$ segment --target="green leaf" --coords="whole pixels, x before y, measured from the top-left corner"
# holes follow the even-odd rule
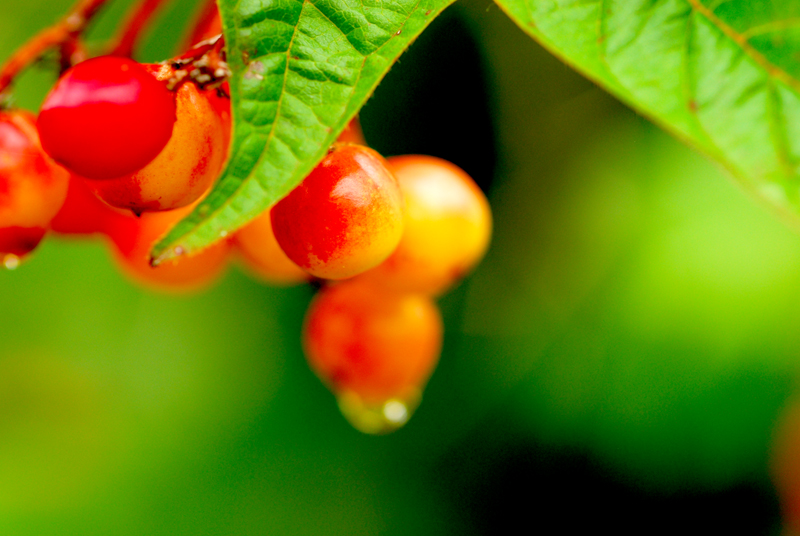
[[[677,136],[724,164],[742,183],[791,216],[790,220],[797,225],[800,208],[800,65],[800,2],[794,0],[751,1],[747,0],[495,0],[521,28],[570,65]]]
[[[324,156],[328,148],[369,97],[396,59],[420,33],[452,0],[219,0],[230,67],[233,74],[230,80],[234,125],[230,159],[221,177],[210,194],[153,249],[154,265],[181,254],[198,251],[241,227],[291,191]]]

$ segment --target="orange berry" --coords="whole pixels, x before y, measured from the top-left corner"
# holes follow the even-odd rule
[[[487,250],[491,236],[492,225],[491,208],[482,191],[466,173],[454,164],[438,158],[427,156],[410,155],[388,158],[388,164],[398,181],[406,203],[404,232],[398,247],[382,264],[362,276],[382,285],[401,291],[440,294],[470,271],[480,260]]]
[[[115,247],[115,258],[123,272],[133,280],[149,288],[162,291],[180,293],[195,291],[208,286],[222,274],[226,266],[230,251],[230,244],[226,240],[220,241],[192,256],[185,255],[165,262],[156,267],[151,267],[149,262],[151,249],[175,224],[189,214],[195,206],[190,206],[175,210],[142,214],[139,218],[130,216],[117,223],[107,232]]]
[[[417,294],[399,294],[356,281],[349,281],[323,289],[312,302],[306,316],[303,335],[304,349],[311,368],[339,399],[342,412],[358,428],[368,432],[388,431],[403,424],[419,402],[420,394],[440,357],[443,329],[441,317],[437,307],[429,297]]]
[[[310,276],[289,259],[280,247],[273,233],[270,212],[266,210],[263,214],[235,233],[233,243],[241,254],[246,266],[257,276],[267,282],[273,284],[288,285],[307,281]]]
[[[341,133],[337,139],[337,143],[349,143],[363,145],[367,145],[363,134],[358,116],[357,116],[352,119]]]
[[[364,146],[344,144],[336,146],[306,178],[302,183],[272,208],[272,225],[275,236],[282,249],[293,262],[314,276],[326,279],[343,279],[351,277],[379,264],[394,250],[400,240],[403,224],[403,205],[402,196],[396,180],[386,167],[385,160],[376,152]]]
[[[176,110],[177,119],[174,124],[172,135],[165,147],[152,161],[140,170],[122,177],[99,181],[92,181],[89,185],[96,195],[112,206],[129,209],[135,212],[170,210],[187,206],[201,197],[221,172],[227,153],[227,138],[223,121],[211,99],[216,98],[216,90],[201,90],[192,83],[183,83],[176,93]],[[157,78],[164,79],[170,75],[170,66],[145,66],[158,71]]]
[[[46,156],[40,144],[33,114],[24,111],[0,112],[0,263],[10,267],[15,266],[19,259],[34,249],[42,239],[50,222],[63,204],[67,192],[69,173]]]

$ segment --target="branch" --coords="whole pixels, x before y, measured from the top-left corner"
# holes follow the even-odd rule
[[[27,67],[42,57],[46,52],[52,48],[58,47],[67,42],[78,38],[96,13],[109,0],[79,0],[69,13],[60,21],[54,25],[41,31],[16,51],[0,69],[0,97],[4,94],[16,76]]]
[[[141,35],[146,28],[153,17],[167,0],[141,0],[138,4],[134,6],[129,14],[125,24],[116,44],[110,51],[110,55],[126,57],[132,57]]]

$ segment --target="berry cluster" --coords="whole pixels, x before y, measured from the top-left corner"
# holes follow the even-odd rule
[[[390,431],[404,424],[419,402],[422,390],[438,361],[443,335],[442,320],[433,298],[446,291],[477,264],[487,249],[491,233],[491,211],[484,195],[468,175],[451,163],[429,156],[403,156],[386,159],[361,144],[338,143],[303,182],[268,212],[236,234],[236,244],[257,273],[275,281],[302,280],[310,276],[330,281],[312,302],[306,318],[303,335],[304,350],[312,368],[337,396],[342,413],[360,430],[372,433]]]
[[[225,161],[231,125],[228,99],[215,89],[202,89],[188,81],[172,91],[166,87],[174,69],[169,65],[142,65],[125,58],[105,56],[84,61],[65,72],[43,103],[37,120],[25,112],[0,113],[0,161],[3,165],[0,180],[0,251],[7,267],[14,267],[36,247],[48,228],[60,234],[104,233],[111,239],[124,270],[154,284],[188,289],[208,280],[214,253],[228,247],[213,247],[177,266],[173,263],[158,271],[150,269],[147,258],[151,245],[184,216],[207,191],[222,169]]]
[[[434,300],[476,265],[487,248],[491,232],[491,209],[479,188],[461,169],[438,158],[407,155],[386,159],[365,145],[357,120],[351,123],[328,153],[298,187],[249,225],[204,251],[151,267],[148,256],[153,245],[197,204],[223,169],[231,136],[230,104],[226,80],[183,68],[186,58],[148,66],[124,57],[109,55],[83,60],[66,70],[45,99],[38,116],[19,111],[0,111],[0,259],[12,269],[36,247],[48,229],[63,235],[105,235],[123,272],[147,286],[170,291],[194,290],[212,281],[223,272],[234,252],[256,274],[270,283],[289,284],[318,280],[323,287],[309,308],[303,331],[304,348],[311,367],[337,397],[344,415],[359,429],[375,434],[402,426],[419,403],[422,389],[438,361],[443,335],[442,319]],[[218,52],[219,15],[212,1],[190,37]]]
[[[102,234],[108,237],[123,270],[139,280],[163,289],[189,290],[212,280],[224,267],[229,244],[221,244],[176,265],[168,263],[162,270],[150,270],[147,256],[153,243],[191,210],[220,174],[226,160],[231,130],[230,104],[226,79],[227,68],[221,58],[220,18],[214,2],[210,0],[190,39],[201,42],[173,60],[153,65],[141,64],[119,54],[82,59],[65,71],[44,100],[37,118],[28,112],[0,110],[0,259],[7,268],[16,268],[39,243],[47,230],[66,235]],[[69,29],[62,37],[72,43],[75,20],[87,21],[102,1],[80,2],[62,25]],[[35,37],[0,72],[0,82],[10,83],[14,69],[27,52],[31,61],[44,51]],[[193,76],[186,75],[194,64],[214,65],[218,78],[192,68]],[[129,27],[125,32],[126,49],[141,27]],[[57,32],[59,25],[44,32],[47,37]]]

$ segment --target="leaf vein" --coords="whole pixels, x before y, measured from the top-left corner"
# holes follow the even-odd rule
[[[768,97],[767,104],[767,112],[770,125],[770,131],[780,166],[790,184],[784,186],[793,186],[794,188],[786,188],[787,195],[791,195],[800,181],[800,177],[798,177],[789,150],[789,139],[785,124],[780,114],[781,102],[774,80],[768,78],[767,83]]]
[[[686,0],[693,10],[706,18],[709,22],[720,30],[724,34],[740,46],[742,50],[761,66],[771,76],[782,81],[794,89],[795,91],[800,92],[800,82],[785,71],[773,64],[762,54],[750,45],[743,35],[735,30],[724,22],[698,0]]]

